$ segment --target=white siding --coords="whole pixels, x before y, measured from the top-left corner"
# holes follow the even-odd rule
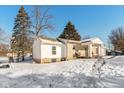
[[[105,56],[106,55],[106,51],[105,47],[103,47],[101,48],[102,54],[102,56]]]
[[[33,47],[33,58],[41,59],[41,45],[39,44],[41,44],[40,41],[41,40],[34,40]]]
[[[57,45],[52,45],[42,44],[41,47],[42,53],[41,51],[42,58],[61,58],[61,46]],[[53,55],[52,52],[52,46],[56,46],[56,55]]]
[[[91,48],[93,48],[92,44],[89,44],[88,47],[88,57],[92,57],[92,53],[93,49]]]
[[[66,57],[66,45],[64,44],[63,43],[61,51],[61,55],[62,57]]]

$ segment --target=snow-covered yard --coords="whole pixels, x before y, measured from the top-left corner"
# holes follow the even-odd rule
[[[79,88],[99,87],[124,87],[124,56],[120,56],[116,57],[105,57],[106,64],[101,67],[99,75],[97,71],[93,71],[92,68],[93,66],[96,61],[96,59],[83,59],[71,60],[66,62],[62,62],[47,64],[33,64],[28,62],[24,63],[11,63],[11,67],[6,69],[0,69],[0,87],[22,87],[26,88],[31,87],[37,88],[38,87],[60,87],[75,87]]]

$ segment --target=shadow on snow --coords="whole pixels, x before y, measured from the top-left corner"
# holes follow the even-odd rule
[[[105,77],[107,78],[105,78],[99,79],[95,77],[85,76],[84,74],[72,73],[72,75],[70,76],[65,76],[62,74],[57,75],[55,74],[31,74],[18,77],[13,78],[6,75],[0,75],[0,87],[2,87],[9,88],[7,87],[14,88],[38,88],[36,87],[45,88],[90,88],[94,87],[92,88],[110,87],[120,87],[120,88],[124,87],[124,77],[117,77],[117,79],[115,78],[110,77],[112,78]],[[11,72],[10,74],[12,74]]]

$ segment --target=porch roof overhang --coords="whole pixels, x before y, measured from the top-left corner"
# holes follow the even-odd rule
[[[98,38],[96,37],[94,38],[86,39],[81,41],[81,44],[85,44],[83,45],[90,44],[96,44],[100,45],[104,43]]]

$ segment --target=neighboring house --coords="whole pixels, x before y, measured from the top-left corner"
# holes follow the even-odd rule
[[[106,52],[104,51],[106,51],[103,43],[99,38],[94,38],[78,41],[72,40],[68,40],[59,38],[55,39],[42,36],[40,37],[38,37],[34,39],[33,48],[33,58],[35,62],[40,63],[54,62],[58,61],[74,59],[79,57],[82,58],[90,58],[104,56]]]
[[[107,50],[107,55],[115,56],[124,55],[122,51],[112,50]]]

